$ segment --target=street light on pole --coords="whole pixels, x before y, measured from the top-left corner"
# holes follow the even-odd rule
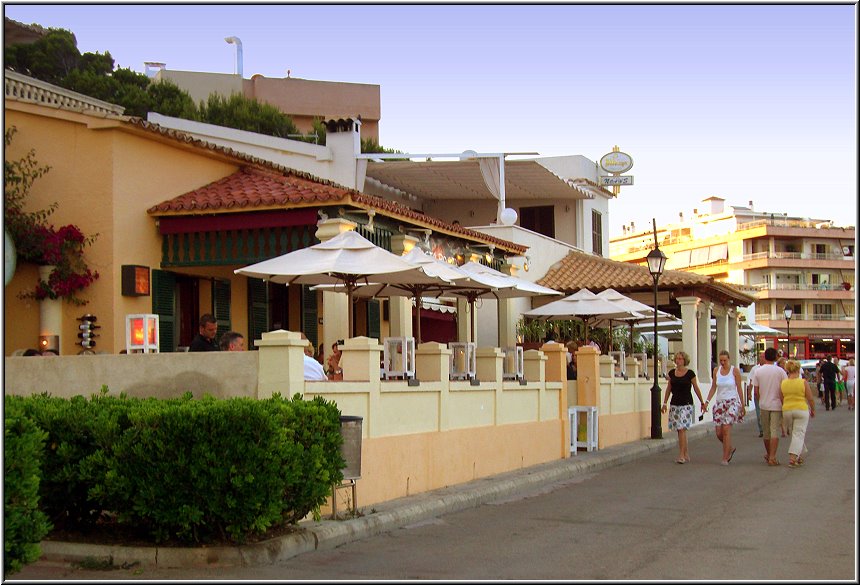
[[[785,305],[783,311],[787,326],[787,349],[788,357],[791,358],[790,324],[793,314],[793,308],[789,305]]]
[[[665,267],[667,257],[659,248],[657,241],[656,220],[652,217],[655,247],[646,257],[649,271],[653,279],[654,303],[653,353],[653,371],[654,379],[651,391],[651,439],[662,439],[662,421],[660,405],[660,387],[658,381],[657,346],[658,292],[658,281]]]

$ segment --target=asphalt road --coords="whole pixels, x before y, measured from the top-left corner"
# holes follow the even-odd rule
[[[444,516],[328,550],[313,551],[272,566],[211,569],[120,569],[96,571],[40,562],[11,577],[18,579],[189,580],[494,580],[511,579],[578,580],[814,580],[857,581],[856,418],[844,407],[831,412],[822,410],[811,423],[807,437],[809,451],[804,468],[788,469],[788,439],[779,442],[780,467],[768,467],[763,460],[764,449],[753,420],[734,427],[737,451],[730,466],[720,466],[720,446],[713,434],[690,442],[691,464],[675,465],[675,450],[649,455],[618,466],[586,474],[504,500]]]

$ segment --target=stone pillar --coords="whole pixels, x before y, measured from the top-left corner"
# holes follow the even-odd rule
[[[600,377],[599,364],[600,354],[598,349],[588,346],[582,346],[576,351],[577,359],[577,397],[578,405],[593,406],[598,406],[600,385]]]
[[[492,347],[486,347],[476,349],[476,379],[482,382],[500,382],[503,378],[503,366],[504,354],[500,348]]]
[[[447,381],[450,377],[450,358],[452,351],[444,344],[436,342],[419,343],[416,348],[416,378],[422,382]]]
[[[731,363],[740,367],[739,338],[738,313],[736,309],[727,310],[727,323],[728,349],[730,356]]]
[[[711,356],[712,350],[710,322],[711,314],[713,303],[704,301],[700,305],[698,314],[697,327],[698,336],[697,339],[698,357],[694,370],[699,380],[700,387],[704,384],[710,384],[712,376],[711,361]]]
[[[681,307],[682,331],[682,350],[690,356],[690,367],[694,368],[698,362],[698,347],[697,343],[698,331],[697,311],[700,299],[694,296],[689,296],[685,297],[676,297]],[[700,385],[703,378],[700,377]],[[698,377],[700,372],[696,371]]]
[[[259,348],[258,353],[258,375],[257,398],[262,399],[270,398],[276,392],[287,398],[297,393],[304,394],[305,385],[304,376],[304,349],[307,344],[306,340],[302,339],[301,333],[283,330],[277,330],[270,332],[264,332],[261,339],[255,341],[255,346]]]
[[[347,339],[341,349],[342,353],[341,361],[344,381],[368,381],[380,379],[381,360],[380,358],[383,347],[376,339],[361,336]]]
[[[537,382],[544,383],[546,379],[545,363],[547,359],[546,355],[542,352],[537,350],[528,350],[524,352],[524,379],[529,382]]]
[[[518,315],[513,306],[513,299],[501,299],[497,301],[498,307],[498,321],[499,329],[498,340],[500,348],[512,347],[516,345],[516,324]]]
[[[721,350],[729,350],[728,327],[729,329],[727,311],[725,306],[719,306],[714,308],[713,313],[715,320],[716,348],[717,356]],[[731,363],[736,364],[733,360]]]
[[[540,349],[545,355],[547,359],[545,367],[545,379],[548,381],[566,381],[567,363],[566,359],[567,349],[565,345],[558,343],[546,343]]]
[[[458,341],[463,342],[473,341],[471,338],[471,321],[472,317],[469,304],[465,299],[457,298],[456,302],[458,318],[457,323]]]
[[[390,337],[410,337],[415,335],[413,324],[413,312],[412,297],[398,296],[389,298],[389,313]],[[396,234],[391,237],[391,252],[397,255],[402,255],[407,253],[416,246],[419,240],[413,236],[405,234]],[[416,306],[415,313],[420,316],[420,310]]]
[[[323,342],[327,352],[337,340],[347,339],[351,333],[348,328],[350,306],[349,308],[347,295],[343,293],[329,292],[324,291],[322,295],[323,301],[322,313],[324,317],[324,337]],[[318,222],[315,235],[322,243],[346,231],[354,230],[357,224],[342,218],[332,218]]]

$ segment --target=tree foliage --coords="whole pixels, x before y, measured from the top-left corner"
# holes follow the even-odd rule
[[[4,157],[4,223],[14,242],[18,255],[22,260],[35,261],[41,253],[41,242],[36,234],[38,233],[37,227],[45,224],[48,218],[56,209],[58,205],[55,201],[48,208],[32,211],[27,209],[27,201],[30,189],[34,181],[50,170],[49,166],[40,166],[35,157],[35,150],[31,149],[25,156],[17,160],[10,160]],[[17,129],[14,125],[6,129],[4,139],[7,152]]]
[[[237,94],[227,97],[212,93],[206,101],[196,104],[188,93],[169,81],[153,81],[144,74],[125,68],[117,68],[110,53],[79,53],[74,35],[69,30],[50,28],[48,34],[32,43],[12,45],[4,48],[5,67],[15,71],[125,108],[125,115],[145,118],[148,112],[156,112],[168,116],[197,121],[278,137],[295,139],[325,145],[326,130],[322,120],[314,120],[312,134],[303,135],[290,117],[275,107]],[[362,140],[362,152],[394,153],[399,151],[383,148],[373,139]]]

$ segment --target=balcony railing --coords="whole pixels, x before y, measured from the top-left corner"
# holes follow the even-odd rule
[[[124,111],[123,107],[100,100],[41,81],[9,70],[4,70],[4,83],[5,97],[54,107],[102,114],[106,116],[121,116]]]
[[[787,290],[810,291],[844,291],[846,290],[841,283],[839,284],[802,284],[798,283],[784,284],[772,284],[762,283],[760,284],[753,284],[748,286],[759,291],[770,290]]]
[[[853,261],[855,257],[844,255],[840,253],[831,253],[827,254],[813,253],[781,252],[760,252],[756,253],[743,255],[743,260],[746,261],[766,259],[787,259],[810,260],[844,260]]]
[[[829,314],[805,313],[795,313],[792,318],[792,322],[797,321],[850,321],[855,319],[854,314],[839,315]],[[756,313],[756,322],[780,321],[784,321],[784,316],[781,314],[760,314]]]

